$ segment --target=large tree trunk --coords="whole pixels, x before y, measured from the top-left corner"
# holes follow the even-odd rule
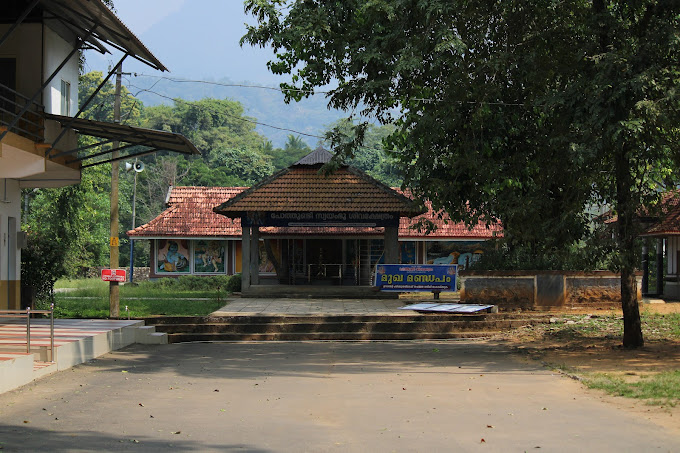
[[[621,299],[624,325],[623,344],[624,348],[637,348],[644,346],[637,294],[637,283],[635,273],[636,257],[635,248],[636,230],[634,222],[635,211],[638,207],[633,196],[633,188],[629,157],[624,146],[616,155],[616,164],[617,213],[618,217],[617,226],[617,234],[621,271]]]

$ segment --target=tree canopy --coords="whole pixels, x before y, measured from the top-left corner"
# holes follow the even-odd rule
[[[435,208],[444,208],[455,221],[502,220],[510,246],[521,246],[536,254],[561,253],[589,233],[588,206],[607,204],[617,213],[617,267],[621,272],[625,347],[637,347],[643,344],[635,287],[635,212],[642,203],[652,203],[658,198],[659,182],[664,182],[679,162],[672,149],[677,134],[679,68],[677,48],[680,5],[676,2],[605,0],[530,1],[394,0],[347,0],[343,2],[248,0],[245,8],[259,20],[242,39],[242,43],[272,47],[277,55],[268,65],[275,74],[291,74],[290,82],[282,85],[287,100],[299,99],[330,83],[329,106],[349,110],[360,109],[384,124],[396,119],[396,129],[387,140],[396,153],[405,183],[415,194],[431,199]],[[356,142],[337,147],[345,155],[352,155]],[[366,123],[355,125],[361,139]]]

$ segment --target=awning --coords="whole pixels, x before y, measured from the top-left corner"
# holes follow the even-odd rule
[[[82,168],[98,165],[148,154],[158,151],[171,151],[186,154],[200,154],[200,152],[187,138],[180,134],[131,126],[123,124],[98,121],[50,114],[46,114],[45,119],[56,121],[74,130],[79,134],[102,138],[106,140],[97,145],[103,145],[116,141],[121,142],[119,147],[93,153],[85,152],[95,147],[92,145],[81,147],[73,150],[61,152],[51,157],[67,155],[72,156],[65,163],[83,162]],[[112,158],[111,153],[117,151],[129,150],[127,154]],[[101,160],[91,161],[101,157]],[[141,151],[138,146],[144,147]]]
[[[104,42],[158,70],[164,71],[168,70],[121,21],[108,7],[99,0],[40,0],[40,6],[47,14],[45,19],[54,18],[78,36],[83,36],[84,32],[92,31],[92,37],[100,41]],[[98,44],[97,48],[103,53],[106,49]],[[87,40],[92,43],[92,38]]]

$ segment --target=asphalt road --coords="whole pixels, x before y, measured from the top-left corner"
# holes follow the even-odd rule
[[[0,395],[0,448],[4,451],[140,451],[347,452],[520,452],[529,451],[558,452],[680,452],[680,439],[674,433],[600,401],[577,382],[533,364],[522,363],[501,346],[483,342],[449,342],[184,344],[157,346],[136,345],[45,378],[20,389]]]

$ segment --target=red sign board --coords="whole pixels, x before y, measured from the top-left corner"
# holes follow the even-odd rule
[[[102,269],[101,279],[104,281],[125,282],[126,280],[126,269]]]

